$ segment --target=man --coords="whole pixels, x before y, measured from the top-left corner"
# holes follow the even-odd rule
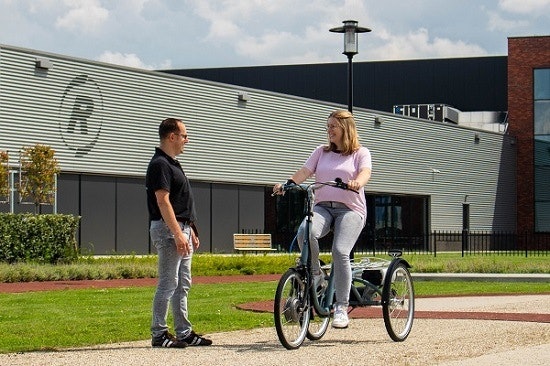
[[[150,220],[150,233],[151,239],[158,253],[158,283],[153,303],[151,331],[153,347],[183,348],[189,346],[210,346],[213,342],[195,333],[188,318],[187,299],[191,284],[191,264],[193,251],[199,247],[199,237],[195,223],[196,217],[194,200],[189,182],[179,163],[175,158],[184,151],[185,144],[189,142],[186,127],[180,119],[168,118],[161,122],[159,129],[160,145],[156,149],[147,169],[146,180],[147,201]],[[175,336],[170,333],[166,324],[169,304],[171,304],[173,315]]]

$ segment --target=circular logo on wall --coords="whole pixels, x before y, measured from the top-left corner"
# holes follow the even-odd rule
[[[63,142],[70,150],[75,151],[75,156],[82,156],[90,152],[97,142],[101,131],[103,120],[102,114],[103,106],[103,98],[98,84],[91,78],[87,75],[79,75],[70,82],[63,94],[59,110],[60,117],[59,128]]]

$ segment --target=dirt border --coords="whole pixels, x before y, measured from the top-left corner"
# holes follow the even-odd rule
[[[460,319],[483,320],[518,321],[525,322],[550,323],[550,314],[526,313],[493,312],[463,311],[423,311],[415,310],[414,315],[415,319]],[[369,319],[382,318],[382,308],[378,306],[373,307],[365,307],[352,309],[349,313],[350,318],[362,318]],[[255,302],[238,305],[237,308],[244,310],[258,312],[273,312],[273,301],[263,301],[261,302]]]
[[[70,290],[74,289],[97,288],[116,288],[150,286],[156,286],[157,282],[157,278],[139,278],[135,279],[119,279],[97,280],[54,281],[38,281],[10,283],[0,283],[0,293],[17,293],[37,291]],[[193,276],[193,283],[207,284],[216,283],[247,282],[262,282],[275,281],[280,278],[280,274],[269,274],[265,275],[241,275],[219,276]]]

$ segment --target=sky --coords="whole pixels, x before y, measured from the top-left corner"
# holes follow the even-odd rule
[[[0,0],[0,44],[14,46],[63,55],[145,69],[182,69],[348,62],[343,53],[343,35],[329,32],[329,28],[340,27],[344,20],[357,20],[360,26],[370,28],[372,32],[359,34],[358,53],[352,61],[373,61],[494,56],[507,55],[507,37],[550,35],[550,0],[229,0]]]

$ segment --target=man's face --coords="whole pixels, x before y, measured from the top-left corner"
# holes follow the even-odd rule
[[[175,149],[179,155],[180,154],[183,153],[185,144],[187,144],[189,141],[185,125],[183,123],[179,122],[178,121],[179,132],[174,132],[173,135],[173,141]]]

